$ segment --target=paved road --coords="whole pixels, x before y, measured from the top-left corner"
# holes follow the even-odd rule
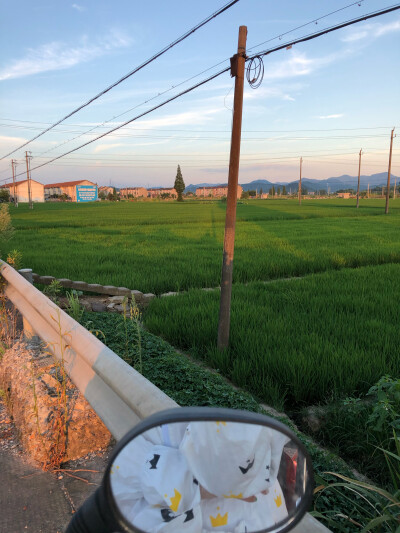
[[[52,473],[42,471],[23,451],[18,442],[15,428],[8,416],[4,403],[0,398],[0,533],[62,533],[69,521],[73,513],[81,504],[96,488],[100,482],[106,463],[106,453],[100,456],[92,454],[84,458],[65,465],[70,471]],[[94,470],[94,472],[78,471],[79,470]],[[70,476],[77,476],[83,479],[78,479]]]

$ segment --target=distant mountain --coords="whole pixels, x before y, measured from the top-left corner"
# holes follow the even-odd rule
[[[320,180],[318,179],[302,178],[302,185],[309,191],[329,190],[332,193],[342,189],[357,188],[357,176],[344,175],[340,176]],[[284,181],[272,182],[265,179],[260,179],[245,183],[240,184],[245,191],[254,190],[268,192],[271,187],[281,187],[285,185],[287,192],[296,192],[298,188],[299,179],[291,182]],[[385,187],[387,183],[387,171],[369,176],[363,175],[360,176],[360,190],[367,190],[369,183],[370,189],[377,187]],[[195,192],[198,187],[214,186],[217,184],[205,183],[199,184],[192,184],[187,187],[184,192]],[[400,184],[400,177],[391,175],[391,186],[396,179],[399,186]]]

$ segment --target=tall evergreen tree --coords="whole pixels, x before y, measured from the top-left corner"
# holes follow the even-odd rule
[[[177,201],[183,201],[183,197],[182,194],[185,188],[185,184],[182,175],[180,167],[180,165],[178,165],[177,170],[177,174],[175,180],[174,187],[178,195]]]
[[[282,195],[286,196],[287,195],[286,186],[283,186],[282,191]]]

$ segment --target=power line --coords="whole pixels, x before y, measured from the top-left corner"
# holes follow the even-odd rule
[[[275,37],[271,38],[248,49],[247,51],[250,51],[261,46],[278,38],[280,39],[284,36],[289,34],[297,30],[305,27],[313,23],[317,24],[321,20],[339,12],[349,8],[355,5],[361,6],[362,0],[357,1],[353,3],[331,12],[322,16],[299,26],[289,31],[280,34]]]
[[[242,130],[242,133],[282,133],[305,132],[317,132],[340,131],[354,131],[365,130],[386,129],[390,129],[394,126],[373,126],[369,127],[337,128],[325,128],[303,129],[279,130]],[[231,133],[230,130],[203,130],[175,129],[140,128],[126,128],[127,130],[131,129],[135,131],[150,131],[173,132],[210,133]],[[27,127],[18,125],[9,125],[0,123],[0,126],[21,129],[30,129],[41,130],[42,128]],[[0,120],[7,120],[15,122],[25,122],[33,124],[50,124],[50,123],[30,121],[25,121],[14,119],[0,118]],[[86,132],[66,130],[60,130],[56,129],[56,133],[81,133],[85,134]],[[91,125],[89,124],[67,124],[64,126],[79,127],[86,127]],[[99,128],[103,126],[98,124],[94,127]]]
[[[321,36],[354,24],[363,21],[392,12],[396,10],[400,9],[400,4],[396,4],[398,5],[391,6],[382,10],[376,11],[354,19],[349,20],[345,22],[325,29],[321,31],[310,34],[286,43],[282,45],[266,50],[257,53],[252,56],[247,57],[247,61],[259,56],[260,57],[265,56],[293,45],[311,40]]]
[[[138,119],[150,113],[176,99],[211,81],[226,72],[230,70],[230,67],[222,70],[189,88],[183,91],[148,110],[142,113],[120,125],[73,149],[46,162],[36,166],[30,170],[35,170],[53,162],[80,149],[81,148],[90,144],[129,124]],[[18,176],[22,174],[18,174]]]
[[[88,130],[86,133],[82,133],[74,137],[63,142],[56,146],[51,148],[40,154],[41,155],[52,151],[58,147],[73,141],[94,130],[128,113],[144,104],[148,103],[169,92],[173,89],[178,87],[211,70],[221,65],[227,61],[229,61],[229,57],[195,75],[161,92],[149,99],[105,121],[101,125],[97,125]],[[284,35],[291,33],[302,27],[304,27],[317,22],[335,13],[351,7],[356,4],[360,5],[365,0],[360,0],[342,8],[312,20],[307,23],[288,31],[283,34],[278,35],[261,44],[280,38]],[[255,47],[248,49],[250,50],[258,46],[257,44]]]
[[[214,74],[172,97],[164,101],[150,109],[142,113],[114,128],[75,148],[48,161],[36,166],[31,170],[35,170],[53,162],[90,144],[118,130],[140,118],[160,108],[169,103],[218,77],[224,73],[230,70],[230,66]],[[313,34],[304,37],[291,42],[289,45],[307,41],[328,33],[356,23],[362,21],[381,15],[385,14],[400,8],[400,4],[386,9],[368,14],[356,19],[343,23]],[[284,45],[259,53],[258,56],[263,56],[282,49],[286,45]],[[288,138],[281,137],[281,140],[288,140]],[[318,140],[315,138],[310,138],[307,140]],[[246,59],[251,60],[251,56]],[[379,135],[369,137],[378,137]],[[344,137],[335,137],[339,139]],[[257,139],[248,139],[253,141]],[[295,138],[292,140],[300,140]]]
[[[26,142],[5,156],[1,157],[0,160],[2,160],[46,133],[56,126],[87,106],[108,92],[158,58],[212,20],[227,10],[240,0],[232,0],[217,11],[213,13],[205,19],[181,36],[135,68],[100,92],[95,96],[91,98],[86,102],[74,110],[30,140]]]

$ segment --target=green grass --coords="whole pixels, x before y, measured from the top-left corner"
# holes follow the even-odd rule
[[[290,409],[304,404],[308,405],[340,395],[367,391],[385,373],[395,376],[400,375],[400,330],[399,325],[400,265],[391,264],[373,267],[366,267],[355,270],[350,269],[313,275],[300,279],[267,283],[252,283],[246,286],[238,284],[233,286],[230,349],[222,354],[215,349],[216,344],[219,302],[219,293],[194,290],[178,296],[153,300],[145,316],[145,322],[150,331],[161,335],[174,345],[202,358],[236,383],[276,407]]]
[[[13,223],[17,231],[12,241],[2,248],[3,255],[10,249],[16,248],[22,252],[24,267],[29,267],[39,274],[105,284],[112,284],[155,293],[199,287],[213,287],[219,285],[226,204],[219,202],[186,202],[181,203],[129,202],[81,205],[77,204],[35,204],[33,212],[24,205],[17,209],[10,207]],[[301,208],[295,200],[252,201],[238,204],[235,255],[234,282],[248,282],[295,276],[347,267],[395,262],[400,264],[400,200],[392,200],[389,215],[384,215],[384,200],[364,200],[357,211],[354,200],[303,201]]]
[[[141,331],[141,344],[143,359],[143,374],[158,387],[182,406],[198,406],[225,407],[265,413],[255,397],[245,391],[235,389],[219,375],[197,365],[178,352],[168,343],[146,331]],[[371,512],[369,504],[362,498],[354,494],[348,495],[346,491],[331,489],[319,496],[314,503],[314,508],[317,513],[326,513],[330,520],[329,527],[334,532],[356,533],[359,529],[342,516],[347,515],[364,524]],[[320,448],[305,435],[297,431],[288,420],[277,417],[293,429],[305,445],[311,457],[318,484],[336,481],[333,476],[326,474],[327,471],[333,471],[348,476],[353,475],[349,467],[334,454]],[[121,315],[106,313],[85,313],[82,322],[88,324],[89,328],[101,330],[105,336],[102,340],[119,355],[126,357],[125,340],[125,327]],[[129,347],[127,359],[133,361],[137,358],[138,342],[136,325],[129,321],[127,326]],[[379,501],[377,505],[378,510],[382,507]]]

